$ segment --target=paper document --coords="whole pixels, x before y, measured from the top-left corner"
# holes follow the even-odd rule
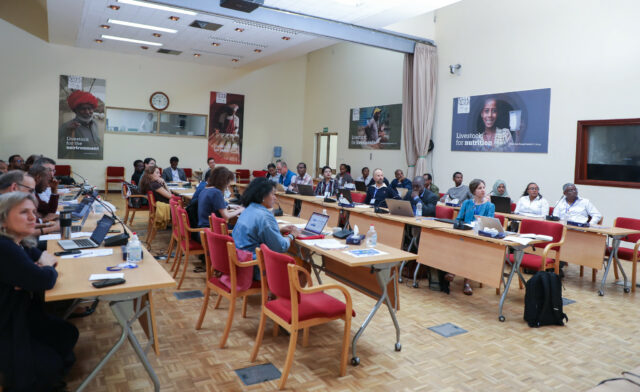
[[[90,275],[89,280],[90,281],[100,280],[107,279],[111,279],[124,278],[124,273],[106,273],[102,274],[94,274]]]
[[[309,244],[319,247],[319,248],[327,250],[344,249],[348,247],[345,243],[340,242],[334,239],[321,239],[319,240],[301,240]]]
[[[520,234],[520,237],[527,238],[529,238],[544,241],[552,241],[553,239],[553,237],[546,235],[537,234],[531,233],[523,233],[525,234]]]
[[[48,234],[39,236],[39,240],[41,241],[48,240],[60,240],[62,236],[58,233],[59,234]],[[92,233],[93,232],[74,232],[76,233],[71,233],[71,237],[69,238],[75,239],[73,238],[87,237],[91,237]]]
[[[376,256],[380,255],[384,255],[388,253],[372,248],[367,248],[369,249],[359,249],[343,251],[343,253],[347,254],[351,256],[359,258]]]
[[[113,249],[109,248],[110,249],[95,249],[81,250],[81,254],[76,254],[61,256],[62,259],[79,258],[95,257],[102,256],[112,255],[113,253]]]
[[[193,193],[182,193],[181,196],[193,196],[195,192],[191,192]]]
[[[181,187],[168,187],[169,190],[185,190],[189,188]]]
[[[504,240],[513,242],[518,243],[522,245],[527,245],[533,241],[533,239],[531,238],[525,238],[517,236],[506,236],[504,239]]]

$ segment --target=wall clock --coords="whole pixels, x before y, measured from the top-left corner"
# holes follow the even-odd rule
[[[150,97],[150,104],[153,109],[158,111],[162,111],[167,109],[169,105],[169,101],[170,102],[168,97],[165,93],[161,92],[154,92]]]

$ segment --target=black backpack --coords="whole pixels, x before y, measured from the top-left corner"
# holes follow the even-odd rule
[[[567,315],[563,313],[562,290],[561,281],[559,276],[553,272],[540,271],[527,281],[526,286],[524,315],[524,319],[530,327],[537,327],[547,325],[564,325],[564,320],[568,321]]]

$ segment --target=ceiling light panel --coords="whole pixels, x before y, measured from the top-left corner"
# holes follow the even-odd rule
[[[162,43],[147,41],[140,40],[124,37],[109,35],[101,35],[101,38],[106,39],[120,41],[124,42],[141,44],[145,45],[156,46],[162,46]]]
[[[131,27],[156,31],[160,31],[168,33],[176,34],[178,30],[156,26],[132,22],[113,19],[108,19],[108,23]]]
[[[184,9],[150,3],[145,1],[133,0],[117,0],[119,3],[131,5],[159,10],[164,11],[171,13],[177,13],[194,16],[198,14],[193,11]]]

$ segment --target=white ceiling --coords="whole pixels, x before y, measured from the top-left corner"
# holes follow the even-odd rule
[[[200,13],[194,16],[120,3],[115,0],[47,0],[50,42],[86,48],[112,51],[226,67],[259,67],[289,59],[339,42],[288,29],[261,25],[237,19]],[[452,3],[459,0],[264,0],[267,6],[374,28],[380,28]],[[118,25],[108,22],[109,18],[178,30],[175,34]],[[148,45],[110,40],[101,38],[103,34],[161,43],[160,47]],[[188,26],[196,19],[223,25],[218,31],[211,31]],[[178,56],[157,53],[158,48],[182,51]],[[179,21],[170,21],[169,16],[179,16]],[[120,6],[118,11],[110,9],[110,5]],[[102,29],[100,25],[109,25],[110,29]],[[153,37],[154,32],[160,33],[162,37]],[[237,32],[235,28],[243,28],[244,32]],[[290,40],[283,40],[282,36],[288,36]],[[97,43],[95,39],[102,39],[103,43]],[[212,46],[215,41],[221,45]],[[145,51],[141,46],[149,46]]]

